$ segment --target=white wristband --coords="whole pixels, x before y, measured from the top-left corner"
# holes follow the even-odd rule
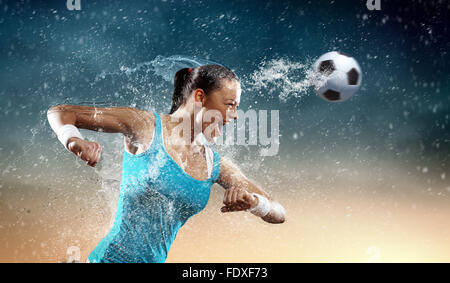
[[[67,143],[70,138],[75,137],[82,139],[84,139],[83,138],[77,127],[71,124],[66,124],[59,129],[57,136],[60,141],[68,151]]]
[[[265,197],[261,195],[254,193],[252,195],[258,198],[258,204],[254,207],[248,210],[248,211],[257,216],[261,217],[265,217],[270,211],[272,207],[271,202]]]

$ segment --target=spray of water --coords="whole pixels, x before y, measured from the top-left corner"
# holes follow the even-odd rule
[[[120,134],[107,134],[80,129],[86,140],[97,141],[103,148],[101,160],[95,168],[88,168],[84,162],[65,150],[49,127],[46,117],[47,108],[59,104],[87,105],[101,107],[114,107],[124,105],[162,113],[167,112],[170,107],[174,74],[181,68],[217,63],[209,60],[176,55],[168,57],[157,56],[152,60],[140,63],[134,66],[122,66],[116,70],[105,71],[81,70],[85,67],[78,62],[70,62],[59,65],[50,63],[42,68],[42,85],[34,90],[34,95],[27,95],[28,104],[23,104],[23,111],[33,112],[33,105],[43,105],[38,114],[34,114],[29,117],[39,117],[38,121],[26,121],[22,136],[28,137],[22,140],[21,147],[4,153],[6,166],[2,169],[2,178],[10,177],[47,187],[48,206],[43,214],[49,215],[60,209],[54,204],[78,198],[82,189],[91,197],[79,200],[85,209],[97,207],[98,219],[109,219],[112,225],[120,185],[123,138]],[[271,95],[275,98],[279,97],[282,102],[291,99],[299,100],[307,94],[308,88],[311,84],[310,62],[295,62],[284,58],[262,62],[254,72],[247,74],[238,74],[247,95],[262,93]],[[251,146],[227,146],[215,149],[236,163],[247,176],[251,178],[262,174],[269,178],[272,185],[280,182],[265,164],[265,159]],[[99,238],[108,230],[103,221],[94,227],[85,227]],[[13,102],[6,100],[4,114],[9,112]],[[58,235],[59,241],[64,241],[69,233]],[[254,179],[262,183],[266,181],[258,177]],[[78,218],[86,217],[83,213],[79,212]],[[59,213],[72,213],[63,209]]]
[[[247,90],[253,91],[260,94],[268,95],[278,95],[280,101],[285,102],[292,98],[297,99],[304,97],[308,94],[311,87],[317,88],[325,82],[326,77],[320,76],[312,69],[312,62],[310,59],[306,59],[304,63],[298,62],[294,62],[288,59],[280,58],[261,62],[258,68],[253,73],[246,77],[246,84]]]
[[[134,67],[121,66],[119,71],[109,72],[103,72],[96,76],[94,83],[106,78],[108,76],[118,76],[123,75],[130,76],[134,75],[142,77],[143,76],[149,79],[149,76],[158,76],[168,82],[172,82],[176,72],[182,68],[193,67],[197,67],[202,65],[211,64],[219,64],[214,61],[179,55],[175,55],[167,57],[162,56],[158,54],[153,60],[146,62],[139,63]]]
[[[123,82],[134,97],[140,100],[146,100],[149,109],[155,109],[154,105],[161,99],[155,96],[147,96],[148,92],[162,91],[171,89],[174,75],[179,69],[187,67],[195,67],[207,64],[219,64],[210,60],[201,59],[178,55],[168,57],[158,56],[153,60],[140,63],[135,66],[121,66],[118,71],[108,72],[102,72],[96,76],[90,86],[95,87],[116,82]],[[313,72],[311,60],[305,60],[305,62],[297,62],[286,59],[274,59],[261,62],[256,70],[248,75],[240,75],[242,83],[247,92],[267,94],[278,97],[283,103],[292,98],[298,100],[307,95],[311,87],[318,84],[318,76]],[[264,158],[259,155],[259,151],[252,151],[249,146],[230,146],[224,145],[225,148],[221,148],[224,156],[236,162],[244,172],[255,173],[263,166]],[[117,156],[104,155],[103,163],[95,172],[104,180],[108,180],[102,182],[102,192],[106,195],[115,195],[119,188],[120,183],[118,178],[112,176],[120,176],[120,161]],[[120,151],[123,146],[122,140],[116,139],[112,145],[115,152]],[[108,203],[115,203],[115,199],[110,198]],[[104,143],[112,144],[110,139]],[[163,84],[157,84],[158,81],[163,81]],[[142,86],[149,86],[143,90]],[[110,208],[114,210],[114,204]]]

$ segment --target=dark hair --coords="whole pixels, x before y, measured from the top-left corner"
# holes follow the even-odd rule
[[[199,88],[203,90],[206,95],[222,86],[222,80],[226,79],[239,81],[238,77],[229,69],[220,65],[205,65],[194,68],[184,68],[176,72],[174,80],[174,90],[172,100],[172,106],[169,114],[174,113],[179,107],[185,103],[192,90]]]

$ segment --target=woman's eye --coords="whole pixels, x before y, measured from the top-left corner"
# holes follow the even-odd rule
[[[236,103],[229,103],[231,104],[227,104],[228,108],[230,109],[234,107],[237,109],[237,107]]]

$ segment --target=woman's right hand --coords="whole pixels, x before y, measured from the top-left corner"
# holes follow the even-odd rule
[[[95,167],[97,163],[100,159],[102,148],[98,143],[88,141],[74,137],[69,139],[67,146],[70,151],[86,162],[86,164],[92,167]]]

